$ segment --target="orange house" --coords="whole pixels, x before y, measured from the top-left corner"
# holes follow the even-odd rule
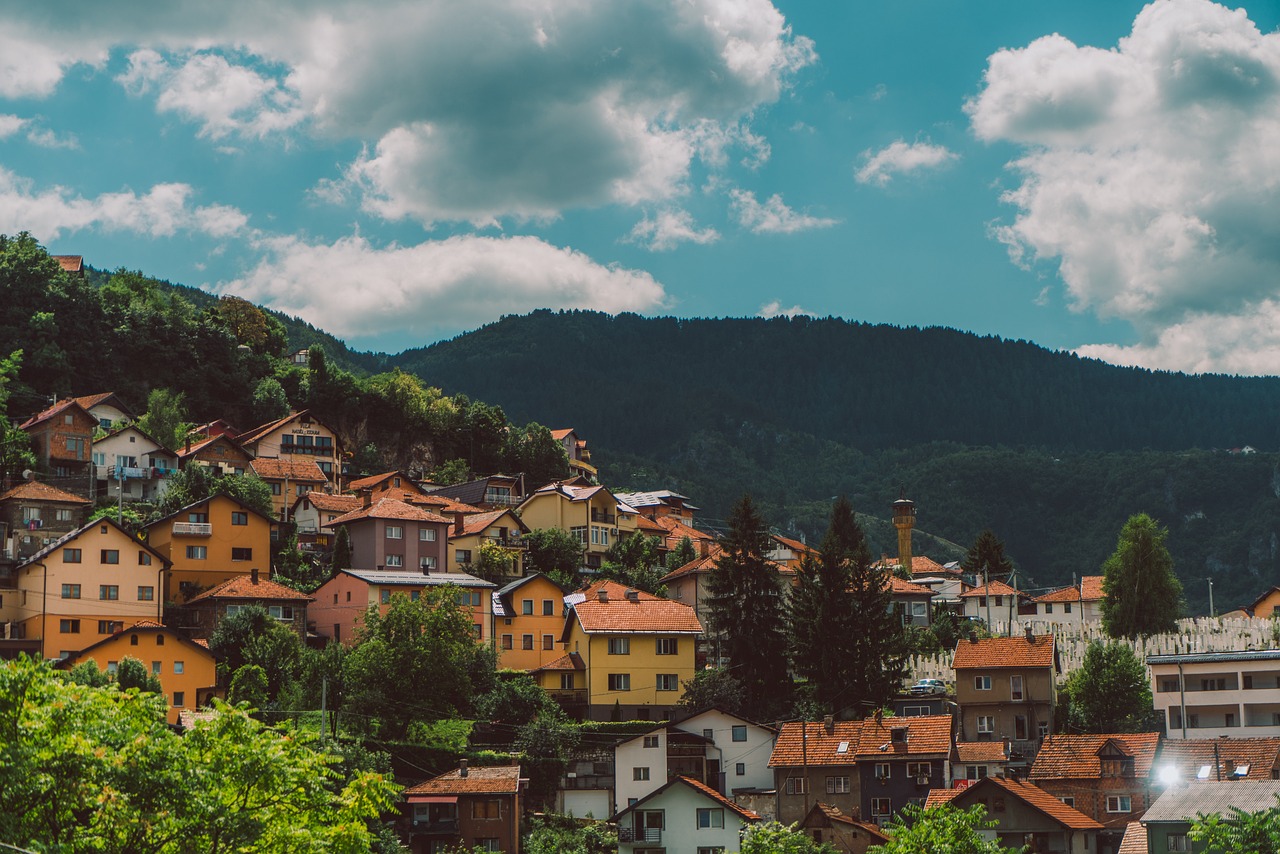
[[[564,629],[566,609],[564,599],[566,591],[541,572],[518,579],[500,589],[494,597],[495,638],[498,642],[498,666],[504,668],[532,671],[546,666],[563,655],[559,638]]]
[[[314,418],[308,411],[304,410],[253,429],[237,437],[237,441],[258,458],[309,459],[314,460],[327,479],[335,479],[342,474],[342,448],[340,440],[335,431]]]
[[[265,574],[270,567],[270,532],[272,520],[227,495],[221,494],[192,504],[149,525],[145,530],[148,543],[169,558],[171,569],[165,593],[166,601],[182,604],[199,593],[234,577],[250,575],[254,568]]]
[[[216,689],[216,660],[207,646],[200,642],[190,640],[154,621],[144,621],[119,631],[63,660],[58,666],[66,669],[91,659],[104,672],[115,673],[120,661],[129,656],[141,661],[159,680],[169,708],[167,717],[170,724],[178,723],[180,711],[205,705]]]
[[[474,636],[479,642],[492,639],[492,592],[497,585],[464,573],[451,573],[346,569],[338,572],[314,593],[315,601],[309,610],[318,635],[350,645],[354,643],[365,624],[365,615],[372,610],[387,613],[394,595],[405,595],[416,601],[427,587],[451,585],[457,588],[457,602],[471,618]]]

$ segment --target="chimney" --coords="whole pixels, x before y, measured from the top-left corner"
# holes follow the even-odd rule
[[[1235,776],[1236,764],[1234,759],[1226,758],[1223,760],[1224,772],[1228,778]]]
[[[464,758],[459,760],[459,776],[465,779],[468,775],[468,760]]]
[[[601,587],[597,592],[598,601],[602,603],[608,603],[608,593],[607,588]]]
[[[453,515],[454,517],[454,527],[455,529],[454,536],[461,536],[464,530],[465,524],[465,514],[459,511],[455,511]]]
[[[372,490],[366,489],[361,491],[360,495],[361,499],[361,508],[367,508],[371,507],[372,501]]]
[[[255,567],[251,569],[251,584],[259,584],[259,569]]]
[[[968,638],[970,643],[976,644],[978,641],[978,637],[976,631],[970,631]]]
[[[700,557],[705,558],[709,555],[709,542],[704,539],[699,541],[699,547]]]
[[[834,715],[825,715],[823,721],[823,725],[826,735],[830,736],[834,734]]]
[[[1032,627],[1029,623],[1025,628],[1025,634],[1027,642],[1033,644],[1036,642]]]
[[[638,591],[632,588],[628,588],[625,592],[625,597],[628,601],[633,602],[638,602]]]

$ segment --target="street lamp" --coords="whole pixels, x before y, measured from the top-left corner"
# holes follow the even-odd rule
[[[1211,578],[1207,579],[1209,592],[1210,616],[1212,618],[1216,617],[1213,599],[1213,582]]]

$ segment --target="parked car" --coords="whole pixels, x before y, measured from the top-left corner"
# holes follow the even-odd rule
[[[921,696],[946,695],[946,685],[942,680],[925,678],[918,680],[915,684],[911,686],[908,693],[912,695]]]

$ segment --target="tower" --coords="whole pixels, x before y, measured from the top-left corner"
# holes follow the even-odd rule
[[[904,491],[898,500],[893,503],[893,524],[897,530],[898,540],[898,552],[899,566],[909,574],[912,570],[912,544],[911,539],[916,513],[914,502],[906,498]]]

